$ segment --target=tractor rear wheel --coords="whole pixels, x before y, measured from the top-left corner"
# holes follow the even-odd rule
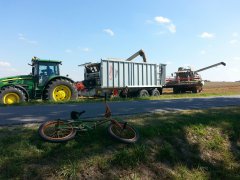
[[[74,85],[69,81],[65,79],[57,79],[49,83],[46,89],[45,93],[45,97],[44,99],[53,101],[58,102],[63,101],[76,100],[78,95],[77,91]]]
[[[0,102],[1,104],[5,104],[9,105],[14,104],[25,102],[27,98],[26,97],[26,96],[23,91],[18,88],[14,87],[7,87],[3,89],[0,92]]]

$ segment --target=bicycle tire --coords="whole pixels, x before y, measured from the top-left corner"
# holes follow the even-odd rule
[[[108,128],[108,133],[114,138],[120,141],[121,142],[131,144],[131,143],[135,143],[137,142],[139,138],[139,134],[138,134],[137,130],[128,124],[127,123],[125,129],[123,129],[116,124],[115,123],[111,123]],[[125,123],[123,122],[117,122],[123,127]]]
[[[76,134],[76,130],[73,128],[71,124],[67,123],[64,121],[52,120],[54,121],[48,121],[41,124],[38,130],[39,135],[45,140],[51,142],[65,142],[70,140],[74,138]],[[59,128],[59,124],[60,125],[65,128]]]

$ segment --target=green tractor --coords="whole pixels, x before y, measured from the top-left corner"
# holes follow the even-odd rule
[[[0,104],[13,104],[18,103],[25,102],[31,99],[37,99],[48,100],[58,102],[63,101],[76,100],[78,95],[76,87],[74,85],[74,81],[69,78],[64,76],[60,76],[59,66],[61,63],[61,61],[49,60],[44,60],[33,57],[32,60],[32,64],[28,64],[32,66],[32,73],[29,75],[24,75],[4,78],[0,78]]]

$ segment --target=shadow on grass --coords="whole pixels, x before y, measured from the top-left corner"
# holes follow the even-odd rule
[[[119,178],[123,171],[138,171],[139,175],[144,175],[139,166],[143,166],[152,172],[150,178],[184,178],[196,170],[201,170],[206,177],[212,179],[236,179],[240,178],[240,146],[239,142],[240,134],[240,108],[231,108],[229,109],[212,109],[203,111],[162,113],[129,117],[129,121],[134,124],[139,130],[141,138],[140,142],[135,145],[127,145],[116,142],[107,134],[106,127],[102,127],[94,131],[87,133],[78,135],[75,139],[66,143],[49,143],[42,140],[37,133],[37,126],[33,127],[24,127],[20,126],[0,129],[0,170],[0,179],[45,179],[48,177],[61,177],[73,179],[78,178],[86,179],[91,177],[106,178]],[[166,171],[156,165],[156,163],[166,167],[174,172],[166,175]],[[116,170],[115,174],[110,171]],[[185,171],[189,171],[187,175]]]
[[[212,109],[190,113],[185,112],[185,113],[180,112],[164,114],[155,114],[155,117],[146,117],[143,124],[139,125],[141,133],[145,140],[150,139],[154,139],[154,146],[158,145],[158,151],[156,154],[156,159],[161,162],[166,164],[172,168],[180,165],[186,167],[190,170],[202,168],[208,175],[210,179],[240,179],[240,120],[240,108],[232,108],[226,109],[222,109]],[[217,128],[220,132],[219,134],[214,134]],[[191,129],[192,133],[188,131]]]

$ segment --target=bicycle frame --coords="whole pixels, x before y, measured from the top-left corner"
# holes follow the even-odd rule
[[[105,119],[94,121],[96,120],[82,120],[79,118],[75,120],[74,119],[66,120],[65,121],[67,122],[66,125],[71,124],[73,129],[77,130],[78,131],[86,131],[96,129],[98,125],[99,126],[105,123],[110,122],[115,124],[120,127],[124,129],[126,127],[127,123],[124,123],[124,125],[119,124],[118,121],[115,120],[111,118],[111,110],[109,106],[106,102],[106,94],[105,97],[105,108],[106,106],[105,113]],[[90,123],[94,125],[91,126],[87,125],[86,123]],[[65,127],[60,127],[60,122],[57,128],[63,128]],[[59,122],[63,120],[59,119],[58,119]]]
[[[66,128],[66,125],[71,124],[73,128],[74,129],[78,131],[86,131],[95,129],[99,126],[110,121],[114,123],[116,122],[115,120],[105,119],[96,121],[92,120],[65,120],[68,123],[65,123],[65,126]],[[63,128],[65,128],[63,127],[62,127],[60,123],[59,123],[59,127],[56,128]],[[60,119],[59,119],[58,121],[60,121],[58,122],[65,121]],[[91,125],[91,126],[86,123],[92,124],[94,125]]]

